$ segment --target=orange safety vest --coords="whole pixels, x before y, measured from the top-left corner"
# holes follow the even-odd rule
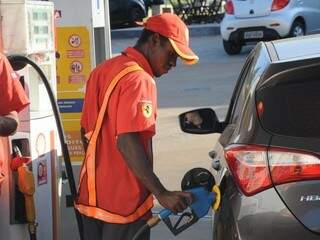
[[[136,221],[137,220],[144,215],[153,207],[153,196],[150,194],[144,202],[133,213],[128,216],[123,216],[113,213],[107,211],[98,207],[97,208],[96,189],[96,182],[95,161],[96,147],[97,141],[107,107],[110,96],[115,87],[121,78],[131,72],[143,70],[139,65],[135,64],[125,68],[116,75],[112,80],[105,93],[102,105],[98,115],[94,130],[86,134],[86,136],[89,140],[88,147],[86,153],[85,158],[80,174],[80,178],[79,182],[78,189],[79,190],[85,176],[87,177],[87,181],[88,195],[89,195],[87,204],[75,203],[75,207],[81,214],[101,220],[105,222],[111,223],[124,224]]]

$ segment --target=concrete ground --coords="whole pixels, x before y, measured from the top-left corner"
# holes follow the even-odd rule
[[[180,190],[180,182],[185,172],[190,169],[196,167],[204,167],[210,169],[211,161],[208,154],[217,139],[217,135],[213,134],[209,135],[192,135],[181,132],[178,123],[178,115],[183,112],[194,108],[207,107],[212,107],[217,113],[221,121],[224,119],[233,89],[236,81],[245,59],[252,47],[245,48],[242,53],[236,56],[229,56],[223,51],[221,36],[205,36],[201,37],[191,37],[191,46],[201,59],[196,66],[187,66],[178,61],[176,68],[164,76],[156,80],[158,88],[158,98],[159,108],[158,112],[157,133],[154,139],[154,162],[155,171],[164,185],[171,190]],[[152,230],[151,235],[153,240],[183,239],[188,240],[194,239],[205,240],[212,239],[211,215],[209,214],[192,227],[176,237],[172,235],[162,222]],[[75,220],[72,208],[62,209],[62,239],[69,240],[73,240],[77,239]],[[130,39],[113,39],[112,44],[113,54],[118,54],[126,47],[135,43],[137,39],[133,38]],[[155,214],[161,209],[157,201],[153,210]],[[75,174],[79,167],[75,165]]]

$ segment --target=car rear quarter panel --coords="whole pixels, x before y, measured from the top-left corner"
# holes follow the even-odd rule
[[[271,188],[253,196],[248,197],[242,194],[238,188],[231,174],[227,171],[220,183],[222,190],[222,200],[220,209],[214,214],[213,229],[213,240],[269,240],[284,240],[282,239],[299,240],[303,239],[314,240],[319,239],[319,235],[311,232],[304,227],[292,214],[288,209],[286,205],[282,202],[274,188]]]
[[[319,235],[313,233],[306,229],[291,213],[283,203],[274,189],[270,189],[250,197],[246,197],[240,193],[227,192],[231,207],[235,223],[237,226],[233,228],[238,230],[237,234],[239,239],[246,240],[267,240],[271,239],[276,240],[284,239],[297,240],[305,239],[312,240],[319,239]]]

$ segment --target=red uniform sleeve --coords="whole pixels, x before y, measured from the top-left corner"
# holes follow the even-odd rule
[[[24,90],[19,81],[19,77],[12,68],[9,62],[5,56],[0,54],[0,115],[5,115],[12,111],[20,112],[23,108],[29,104],[28,98]]]
[[[121,89],[117,111],[117,135],[130,132],[155,131],[155,126],[157,106],[156,99],[156,87],[153,79],[148,78],[140,73],[137,72],[129,75],[129,79],[124,80],[121,85]]]

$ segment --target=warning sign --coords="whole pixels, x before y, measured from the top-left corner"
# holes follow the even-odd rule
[[[73,61],[70,66],[71,70],[72,73],[76,74],[82,72],[83,68],[83,66],[81,62],[79,61]]]
[[[81,39],[79,35],[74,34],[69,37],[69,42],[70,46],[75,47],[73,48],[78,48],[81,44]]]
[[[57,27],[57,41],[58,51],[61,57],[57,61],[57,75],[58,82],[57,86],[58,94],[58,102],[66,135],[68,142],[68,147],[70,151],[70,156],[72,161],[82,161],[84,153],[80,136],[80,121],[85,89],[85,82],[89,77],[91,69],[90,50],[90,35],[88,29],[83,26],[77,26],[73,27]]]

